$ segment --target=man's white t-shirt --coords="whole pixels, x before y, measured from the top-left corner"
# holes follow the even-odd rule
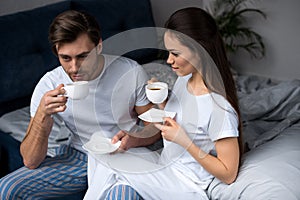
[[[138,63],[132,60],[122,57],[108,55],[104,55],[104,67],[101,73],[96,79],[89,81],[89,96],[82,100],[73,100],[69,98],[67,102],[67,109],[63,112],[57,113],[63,120],[72,133],[71,143],[77,150],[82,150],[82,145],[89,140],[90,136],[96,132],[100,132],[106,137],[112,138],[119,130],[131,131],[136,126],[137,116],[134,110],[134,106],[143,106],[149,103],[146,97],[144,87],[149,79],[148,75]],[[72,83],[72,81],[61,65],[43,76],[37,85],[32,96],[30,109],[31,117],[34,116],[40,103],[41,98],[47,91],[55,89],[61,83],[65,84]]]

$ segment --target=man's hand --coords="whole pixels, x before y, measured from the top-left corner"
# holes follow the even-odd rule
[[[63,112],[66,108],[67,97],[61,96],[66,92],[62,88],[64,84],[60,84],[58,87],[53,90],[49,91],[45,93],[41,100],[37,111],[34,117],[31,118],[29,125],[27,129],[27,132],[21,144],[20,148],[21,154],[23,158],[24,165],[31,169],[37,168],[40,164],[45,158],[47,153],[48,143],[48,138],[52,128],[53,124],[53,120],[51,115],[59,112]]]
[[[114,144],[119,141],[121,141],[121,144],[118,150],[115,151],[117,152],[121,152],[126,151],[131,148],[139,146],[138,145],[139,138],[134,137],[125,132],[126,131],[121,130],[112,138],[111,142]]]
[[[62,84],[61,83],[58,87],[45,93],[41,100],[39,107],[39,111],[40,111],[46,115],[51,115],[56,113],[65,111],[66,107],[67,97],[66,97],[62,95],[66,92],[65,91],[63,88],[64,85]]]
[[[158,79],[156,77],[152,77],[151,79],[147,81],[147,84],[151,84],[155,82],[158,82]]]

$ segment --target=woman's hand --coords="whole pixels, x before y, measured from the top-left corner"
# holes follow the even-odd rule
[[[169,117],[165,117],[167,118],[164,118],[164,124],[155,124],[156,127],[161,130],[162,137],[167,140],[178,144],[185,148],[187,148],[192,142],[192,141],[187,134],[183,128],[174,120]]]

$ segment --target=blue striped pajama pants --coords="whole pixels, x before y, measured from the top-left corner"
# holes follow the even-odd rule
[[[1,200],[35,199],[43,199],[63,197],[66,195],[77,193],[87,189],[87,155],[68,146],[64,145],[58,149],[58,155],[52,158],[46,158],[38,168],[33,170],[23,167],[15,171],[0,179],[0,194]],[[129,186],[122,185],[112,188],[112,189],[107,196],[107,199],[112,200],[136,200],[141,199],[136,191],[135,191]]]
[[[87,189],[87,156],[83,153],[65,145],[64,145],[58,149],[58,155],[52,158],[46,158],[38,168],[32,170],[25,167],[22,167],[15,171],[0,179],[0,188],[1,200],[32,199],[42,199],[60,197],[69,194],[76,193]]]
[[[108,193],[105,200],[143,200],[143,198],[131,187],[127,185],[117,185],[113,187]]]

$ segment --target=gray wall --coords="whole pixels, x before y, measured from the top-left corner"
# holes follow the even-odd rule
[[[250,24],[259,33],[263,36],[266,46],[266,57],[260,60],[251,59],[247,54],[241,52],[232,58],[232,62],[239,73],[246,74],[254,74],[284,80],[293,79],[295,78],[300,79],[300,72],[299,68],[300,58],[300,39],[298,38],[300,34],[300,28],[299,24],[300,18],[300,12],[297,11],[300,7],[300,0],[265,0],[263,1],[259,1],[254,6],[264,9],[268,16],[267,20],[262,20],[259,18],[254,18]],[[157,26],[162,26],[170,14],[178,9],[189,6],[195,6],[199,7],[206,6],[208,0],[151,0],[155,23],[156,21]],[[28,1],[20,0],[0,0],[0,15],[7,14],[32,8],[60,1],[62,0],[32,0]]]
[[[197,7],[202,7],[202,0],[150,0],[152,5],[153,14],[156,25],[161,27],[163,26],[165,22],[172,13],[179,9],[192,6]]]
[[[260,2],[258,6],[266,12],[267,16],[266,20],[259,18],[254,18],[250,23],[258,33],[260,33],[265,42],[266,48],[266,56],[260,60],[255,60],[250,58],[243,53],[242,52],[235,56],[233,63],[237,68],[237,71],[244,74],[256,74],[268,77],[271,77],[282,80],[296,79],[300,79],[300,38],[299,40],[300,32],[300,11],[299,13],[300,4],[300,0],[265,0]]]

